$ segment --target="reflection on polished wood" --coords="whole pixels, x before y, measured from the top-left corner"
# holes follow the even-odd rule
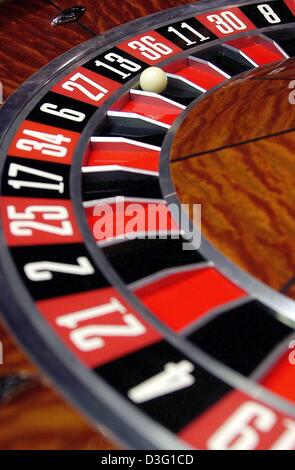
[[[0,5],[0,79],[3,83],[5,99],[31,75],[52,60],[64,52],[93,37],[91,31],[96,35],[102,34],[108,30],[127,22],[165,9],[190,3],[189,0],[131,0],[120,1],[116,0],[110,0],[103,2],[97,2],[97,0],[59,0],[53,3],[59,7],[52,6],[52,2],[43,0],[27,0],[23,2],[13,0],[6,4]],[[87,7],[87,12],[80,20],[82,26],[76,23],[69,23],[65,25],[52,26],[51,22],[61,10],[68,7],[81,4]],[[83,28],[84,24],[88,29]]]
[[[0,6],[0,79],[3,84],[5,99],[33,73],[63,52],[90,38],[90,34],[82,30],[77,24],[73,24],[66,26],[55,27],[51,26],[51,20],[57,15],[57,9],[48,2],[40,0],[31,0],[26,2],[12,1]]]
[[[98,34],[121,24],[163,9],[190,3],[190,0],[134,0],[97,2],[97,0],[58,0],[54,2],[42,0],[27,0],[23,2],[13,0],[0,5],[0,79],[3,85],[5,99],[32,74],[62,53]],[[9,403],[0,405],[0,449],[112,449],[115,445],[101,434],[97,432],[50,387],[41,383],[18,396]],[[3,328],[0,325],[0,340],[4,345],[4,365],[0,367],[0,378],[12,373],[27,372],[34,374],[39,374]],[[50,22],[63,8],[80,4],[88,8],[86,15],[81,20],[81,24],[74,23],[53,27]]]
[[[123,23],[127,23],[136,19],[167,9],[187,4],[192,2],[189,0],[112,0],[98,2],[97,0],[58,0],[57,2],[61,9],[71,7],[77,5],[82,5],[87,7],[87,11],[81,20],[84,24],[97,34],[101,34],[104,32],[122,24]]]
[[[288,68],[294,71],[295,60],[290,59],[283,62],[286,69],[272,79],[268,75],[272,69],[267,68],[267,74],[262,75],[262,71],[247,75],[243,81],[236,80],[224,86],[200,100],[198,104],[192,109],[178,131],[173,144],[171,161],[193,154],[199,154],[254,139],[267,135],[285,131],[295,126],[295,108],[289,104],[289,79],[285,79]]]
[[[217,249],[239,266],[275,289],[280,290],[295,275],[295,211],[294,207],[295,193],[295,106],[289,103],[289,81],[277,74],[274,79],[256,79],[252,78],[226,85],[203,100],[193,108],[178,131],[173,144],[171,170],[176,189],[181,202],[192,205],[197,203],[202,204],[202,227],[203,233]],[[284,65],[294,69],[294,60],[289,60]],[[294,298],[291,288],[289,295]]]
[[[92,427],[48,385],[40,378],[40,382],[33,387],[21,393],[10,401],[0,404],[0,449],[12,450],[17,449],[109,449],[115,448],[113,443],[100,433],[96,433]],[[13,339],[9,336],[4,328],[0,324],[0,340],[3,344],[4,358],[4,364],[0,366],[0,377],[23,372],[39,376],[39,373],[15,344]]]

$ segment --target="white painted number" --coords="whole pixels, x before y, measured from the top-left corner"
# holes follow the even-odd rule
[[[276,413],[268,408],[255,402],[250,401],[243,404],[211,437],[208,442],[208,450],[256,450],[259,446],[261,435],[272,431],[278,420]],[[295,422],[284,418],[283,423],[286,430],[273,446],[272,449],[281,450],[295,450]]]
[[[187,23],[183,22],[180,27],[189,31],[195,35],[198,38],[199,42],[203,42],[208,40],[211,38],[205,36],[200,33]],[[187,46],[191,46],[197,43],[197,40],[193,41],[188,38],[183,34],[171,25],[168,29],[168,32],[173,33],[174,33],[183,40],[184,40]]]
[[[131,49],[140,51],[142,55],[152,61],[155,61],[160,59],[164,56],[170,55],[173,51],[171,48],[164,44],[156,42],[156,39],[150,36],[144,36],[137,41],[133,41],[128,44]]]
[[[223,34],[230,34],[236,31],[241,31],[247,29],[247,25],[240,20],[233,12],[229,11],[225,11],[218,14],[213,14],[208,16],[207,18],[210,22],[215,24],[218,30]]]
[[[166,364],[163,371],[151,378],[129,390],[128,395],[131,400],[135,403],[143,403],[148,401],[183,389],[191,386],[195,383],[195,379],[193,375],[191,375],[194,370],[194,365],[188,361],[184,360],[178,363],[170,363]]]
[[[49,103],[44,103],[40,108],[41,111],[45,113],[60,117],[69,120],[77,122],[83,122],[86,116],[84,113],[70,109],[66,108],[63,108],[59,111],[57,105],[56,105]]]
[[[118,75],[120,75],[123,79],[127,79],[131,74],[132,73],[136,73],[140,71],[141,70],[141,66],[127,59],[126,59],[115,53],[110,53],[106,55],[104,59],[109,62],[119,64],[120,68],[124,70],[126,70],[130,73],[127,73],[121,70],[110,65],[99,60],[96,60],[95,63],[97,67],[103,67]]]
[[[51,280],[53,277],[52,272],[55,272],[80,276],[92,275],[95,271],[88,258],[84,257],[78,257],[77,260],[77,265],[73,265],[69,264],[47,261],[35,262],[29,263],[24,266],[24,270],[26,275],[28,279],[35,282]]]
[[[28,167],[14,163],[10,164],[8,174],[10,178],[17,178],[19,173],[19,172],[39,177],[43,179],[51,181],[55,181],[56,183],[43,182],[31,181],[27,181],[11,179],[8,180],[8,184],[16,190],[18,190],[25,187],[35,189],[42,189],[56,191],[60,193],[64,193],[64,188],[63,177],[58,175]]]
[[[279,439],[276,442],[272,447],[271,450],[295,450],[295,422],[289,419],[283,419],[283,424],[286,429]]]
[[[271,7],[271,6],[267,4],[263,4],[256,7],[258,8],[258,9],[263,15],[270,24],[276,24],[281,22],[281,20]]]
[[[57,325],[72,330],[70,334],[70,339],[79,350],[87,352],[102,348],[106,345],[103,337],[136,337],[146,333],[146,328],[133,314],[129,313],[125,307],[116,299],[112,298],[109,303],[59,317],[56,320]],[[95,324],[84,326],[79,326],[79,324],[86,321],[103,317],[108,315],[120,313],[125,324]]]
[[[108,90],[86,76],[78,72],[74,75],[66,82],[61,86],[66,90],[72,92],[77,89],[90,99],[96,102],[98,102],[105,97],[108,92]],[[89,85],[99,92],[95,94],[89,90]],[[87,83],[88,87],[84,85]],[[83,83],[79,83],[78,80]]]
[[[28,129],[24,129],[23,134],[31,138],[32,139],[19,139],[16,145],[19,150],[31,152],[33,150],[40,151],[40,153],[49,156],[60,158],[64,158],[67,154],[67,148],[61,144],[66,143],[70,143],[71,139],[64,136],[60,134],[49,134]]]
[[[209,440],[208,447],[211,450],[256,450],[260,440],[259,433],[265,433],[271,431],[276,422],[276,417],[275,413],[255,402],[247,402],[240,407]]]
[[[24,212],[17,212],[15,206],[8,206],[7,209],[8,218],[13,222],[10,222],[10,230],[13,235],[18,236],[32,236],[34,230],[41,231],[56,235],[65,236],[69,236],[73,235],[73,230],[72,225],[68,219],[69,215],[67,209],[61,206],[40,206],[36,205],[27,207]],[[38,213],[42,215],[42,220],[56,221],[60,221],[60,226],[52,225],[41,222],[35,220]]]

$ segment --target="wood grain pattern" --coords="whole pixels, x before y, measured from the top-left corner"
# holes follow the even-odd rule
[[[133,0],[121,1],[115,0],[101,1],[87,0],[83,1],[69,0],[53,2],[42,0],[27,0],[23,2],[12,0],[0,5],[0,79],[3,83],[5,99],[31,75],[59,55],[93,36],[90,32],[83,28],[83,24],[98,34],[126,22],[163,9],[188,3],[190,0]],[[97,432],[53,390],[42,382],[33,389],[28,391],[4,406],[0,404],[0,449],[111,449],[115,446],[102,434]],[[27,372],[35,374],[39,373],[14,342],[4,328],[0,324],[0,340],[4,345],[4,365],[0,367],[0,378],[10,373]],[[88,9],[87,14],[82,20],[82,25],[72,23],[55,27],[50,25],[51,21],[63,8],[83,3]]]
[[[111,449],[116,446],[101,433],[97,433],[89,424],[46,383],[46,379],[40,377],[40,382],[30,389],[22,393],[13,400],[0,406],[0,449],[10,450],[17,449]],[[39,371],[35,368],[17,346],[12,338],[0,323],[0,340],[3,344],[4,356],[4,364],[0,366],[0,377],[21,372],[39,375]]]
[[[150,0],[146,1],[134,0],[115,0],[111,1],[99,0],[57,0],[56,3],[62,8],[66,8],[75,5],[82,5],[88,8],[82,19],[82,23],[84,24],[97,34],[101,34],[106,31],[122,24],[166,9],[191,3],[189,0]]]
[[[73,23],[57,26],[52,26],[51,21],[63,9],[72,6],[82,4],[87,7],[87,14],[81,19],[81,23],[88,27],[96,34],[102,34],[106,31],[122,24],[161,10],[189,3],[189,0],[147,0],[143,2],[139,0],[128,0],[124,1],[112,0],[105,1],[89,0],[82,1],[72,0],[62,0],[54,2],[39,0],[31,0],[24,2],[13,0],[0,6],[0,79],[3,83],[5,99],[31,75],[59,55],[93,36],[79,24]]]
[[[295,117],[294,108],[289,103],[289,95],[288,80],[281,79],[277,75],[275,80],[267,80],[267,86],[265,80],[254,80],[251,75],[243,81],[236,80],[204,98],[198,104],[187,117],[178,132],[173,144],[171,161],[193,154],[199,154],[226,146],[261,137],[267,134],[272,134],[285,131],[295,126]],[[290,59],[285,62],[285,67],[294,68],[294,59]]]
[[[0,5],[0,79],[3,83],[4,95],[5,99],[32,74],[57,56],[92,36],[88,33],[83,31],[81,27],[76,24],[56,27],[51,26],[51,20],[57,15],[57,9],[47,2],[40,0],[31,0],[25,2],[13,1]]]
[[[288,82],[277,78],[273,80],[254,80],[248,79],[224,87],[196,105],[178,131],[173,145],[171,166],[173,179],[181,201],[187,204],[202,203],[202,229],[204,234],[217,249],[239,266],[275,289],[280,290],[295,273],[295,212],[294,208],[295,192],[295,106],[289,103],[289,95]],[[186,158],[191,153],[199,156]],[[290,66],[294,66],[294,60],[289,60]],[[273,133],[273,137],[262,138]]]

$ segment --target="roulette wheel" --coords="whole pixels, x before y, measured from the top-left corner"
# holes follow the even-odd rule
[[[66,28],[67,21],[75,19],[73,39],[77,45],[71,49],[64,29],[57,33],[65,37],[64,52],[28,79],[5,103],[0,112],[1,233],[0,251],[3,321],[49,380],[93,425],[104,429],[124,447],[139,449],[196,449],[295,450],[295,342],[294,211],[292,203],[294,164],[295,96],[295,0],[237,1],[168,2],[172,8],[144,17],[148,11],[141,11],[141,18],[89,39],[93,22],[79,7],[59,2],[67,11],[54,16],[57,27]],[[140,89],[140,76],[152,66],[163,70],[168,85],[159,93]],[[36,383],[35,374],[2,376],[1,397]],[[202,237],[195,211],[201,215]]]

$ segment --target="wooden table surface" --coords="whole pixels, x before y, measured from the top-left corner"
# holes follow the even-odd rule
[[[247,79],[232,82],[222,87],[199,102],[188,115],[178,130],[174,140],[171,155],[171,167],[172,175],[180,200],[188,205],[202,204],[202,232],[213,245],[228,258],[245,270],[274,289],[285,293],[295,299],[295,290],[293,284],[288,290],[284,289],[295,276],[295,223],[293,202],[295,197],[295,165],[294,161],[295,141],[295,106],[289,103],[289,77],[294,76],[295,62],[293,58],[284,62],[285,69],[278,73],[263,76],[261,71]],[[267,67],[267,74],[279,66]]]
[[[5,99],[29,77],[35,72],[62,53],[79,44],[116,26],[164,9],[189,3],[188,0],[62,0],[53,1],[33,0],[21,1],[11,0],[0,5],[0,79],[3,85]],[[40,374],[22,352],[2,325],[0,325],[0,340],[4,346],[4,365],[0,365],[0,378],[13,373],[24,373],[32,374],[32,387],[16,396],[8,402],[0,405],[0,449],[112,449],[115,445],[100,433],[98,433],[49,386],[44,382],[39,381]],[[54,27],[50,25],[51,21],[64,8],[81,4],[87,7],[88,11],[79,24],[75,23]]]

